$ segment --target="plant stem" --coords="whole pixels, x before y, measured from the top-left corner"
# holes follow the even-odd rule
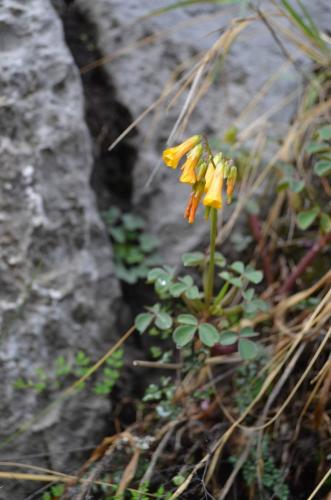
[[[297,265],[292,271],[288,277],[285,282],[278,291],[281,294],[288,294],[292,289],[298,277],[300,277],[321,251],[327,243],[331,241],[331,233],[328,233],[320,238],[304,256],[300,260]]]
[[[211,207],[210,214],[210,245],[209,264],[207,277],[205,295],[206,305],[209,306],[213,298],[214,282],[215,255],[215,251],[217,232],[217,209]]]

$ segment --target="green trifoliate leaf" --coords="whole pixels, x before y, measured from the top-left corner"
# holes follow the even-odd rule
[[[144,221],[141,217],[131,214],[126,214],[122,216],[123,223],[124,225],[127,230],[132,231],[139,229],[141,229],[145,226],[145,222]]]
[[[197,326],[198,322],[197,318],[194,316],[190,314],[182,314],[177,317],[177,322],[183,324],[188,325]]]
[[[319,208],[317,207],[312,208],[312,209],[299,212],[297,216],[297,222],[298,226],[301,230],[305,230],[309,228],[315,220],[317,216],[319,213]]]
[[[193,340],[193,338],[197,328],[196,326],[186,325],[184,326],[180,326],[175,329],[173,333],[173,339],[177,347],[183,347]]]
[[[256,358],[259,352],[259,349],[256,343],[250,340],[244,339],[239,339],[239,351],[240,355],[243,360],[251,360]]]
[[[158,247],[159,243],[159,242],[158,238],[152,235],[145,233],[144,233],[139,236],[139,240],[141,248],[144,252],[148,253]]]
[[[240,337],[243,337],[247,338],[251,337],[255,337],[259,335],[257,331],[256,333],[252,327],[245,327],[240,330]]]
[[[231,269],[240,274],[243,274],[245,269],[243,262],[239,261],[235,261],[230,267]]]
[[[184,284],[188,287],[191,287],[193,284],[193,278],[190,276],[189,275],[179,278],[179,281]]]
[[[135,319],[135,326],[137,330],[141,333],[143,333],[148,327],[151,323],[153,319],[154,316],[150,313],[140,313]]]
[[[331,174],[331,161],[329,160],[319,160],[314,166],[314,171],[317,175],[321,177],[324,176]]]
[[[216,328],[212,325],[207,323],[203,323],[198,326],[199,333],[199,337],[202,343],[207,346],[211,347],[217,343],[219,342],[220,337],[219,333]]]
[[[263,273],[260,271],[258,271],[253,268],[249,266],[245,269],[244,275],[247,280],[255,284],[256,284],[260,283],[263,279]]]
[[[125,231],[123,227],[111,227],[109,230],[109,232],[112,237],[116,242],[120,243],[124,243],[126,240],[126,235]]]
[[[320,139],[323,140],[327,141],[331,139],[331,125],[326,125],[320,128],[319,128],[317,132]]]
[[[190,300],[194,300],[198,299],[202,297],[202,295],[199,291],[199,289],[195,286],[194,286],[190,288],[185,292],[185,296]]]
[[[226,260],[224,256],[219,252],[215,252],[215,265],[219,267],[224,267],[226,264]]]
[[[255,290],[252,288],[250,288],[242,292],[243,298],[247,301],[251,301],[253,298],[255,294]]]
[[[320,225],[321,231],[325,234],[329,234],[327,233],[331,232],[331,218],[328,214],[324,213],[323,212],[320,216]]]
[[[329,144],[325,143],[313,142],[307,146],[306,151],[310,154],[320,153],[321,152],[328,151],[330,148]]]
[[[242,283],[241,279],[233,276],[233,275],[226,271],[223,272],[218,275],[223,279],[223,280],[228,282],[234,286],[238,288],[240,288],[242,287]]]
[[[189,252],[191,253],[186,253],[182,255],[182,260],[183,264],[185,267],[202,265],[204,261],[204,254],[201,252]]]
[[[172,324],[172,318],[168,313],[164,312],[159,312],[156,317],[155,324],[159,329],[164,330],[171,328]]]
[[[174,283],[173,285],[172,283],[169,289],[170,294],[174,297],[178,297],[188,289],[188,287],[186,284],[182,283]]]
[[[151,269],[148,274],[147,279],[149,283],[153,283],[157,280],[160,279],[169,280],[170,276],[164,269],[160,268],[153,268],[155,269]]]
[[[222,331],[220,335],[220,344],[225,346],[230,345],[232,345],[237,342],[238,338],[238,334],[236,332],[230,331]]]

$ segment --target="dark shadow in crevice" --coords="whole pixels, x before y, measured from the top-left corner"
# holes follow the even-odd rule
[[[93,139],[94,164],[91,176],[91,186],[95,193],[98,207],[101,212],[114,205],[126,211],[130,210],[132,193],[132,176],[133,168],[136,158],[136,151],[131,142],[134,133],[124,140],[112,151],[108,151],[109,146],[132,121],[131,115],[127,108],[117,100],[114,87],[102,65],[85,72],[81,72],[82,81],[85,99],[85,111],[86,121]],[[61,8],[61,13],[66,41],[78,67],[81,69],[102,58],[103,55],[99,49],[96,40],[95,27],[79,9],[74,3],[69,6]]]

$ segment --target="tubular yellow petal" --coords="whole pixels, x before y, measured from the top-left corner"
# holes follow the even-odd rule
[[[212,181],[209,188],[203,201],[203,205],[218,209],[222,207],[222,198],[223,176],[223,169],[220,168],[215,171],[213,175]]]
[[[194,146],[198,145],[201,140],[201,135],[196,135],[191,137],[182,143],[177,146],[164,150],[162,155],[164,163],[168,166],[173,169],[177,168],[179,162],[183,156],[191,150]]]
[[[205,176],[205,191],[206,193],[209,189],[210,185],[211,184],[215,169],[212,163],[213,162],[209,162]]]
[[[199,162],[202,152],[202,148],[201,144],[197,144],[187,156],[187,159],[182,168],[183,172],[180,178],[180,182],[191,184],[195,184],[197,180],[195,169]]]

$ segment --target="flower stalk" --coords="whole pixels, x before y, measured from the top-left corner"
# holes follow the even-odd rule
[[[213,297],[214,285],[215,259],[215,255],[217,232],[217,209],[211,207],[210,214],[210,239],[209,262],[206,282],[205,295],[206,306],[209,307],[211,303]]]

